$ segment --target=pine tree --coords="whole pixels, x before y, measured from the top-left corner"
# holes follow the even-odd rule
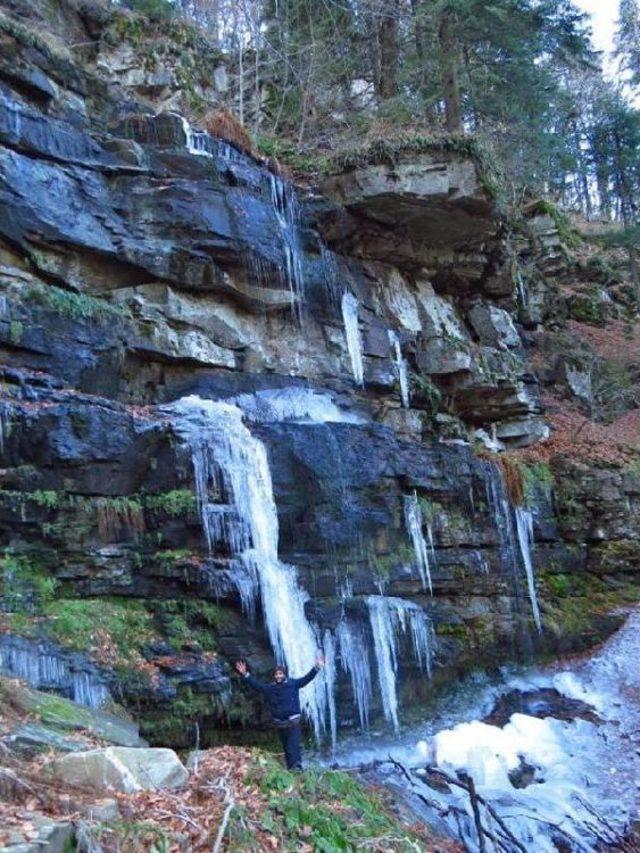
[[[616,52],[621,64],[621,71],[629,73],[631,85],[640,86],[640,6],[637,0],[620,0],[618,24],[616,36]]]

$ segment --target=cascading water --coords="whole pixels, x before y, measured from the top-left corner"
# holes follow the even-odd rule
[[[394,366],[399,381],[402,404],[404,408],[410,408],[410,400],[407,363],[402,354],[400,342],[398,335],[395,331],[389,330],[388,335],[394,358]]]
[[[225,140],[212,137],[208,132],[204,131],[195,130],[183,116],[180,116],[185,137],[185,144],[188,152],[194,155],[221,159],[227,162],[240,162],[243,156],[241,152]]]
[[[533,539],[533,521],[531,511],[521,507],[512,507],[508,499],[500,470],[490,463],[485,463],[485,477],[488,504],[499,536],[501,562],[504,569],[512,573],[517,597],[521,596],[520,577],[522,563],[524,569],[533,616],[538,632],[542,630],[536,591],[531,551]]]
[[[395,730],[399,731],[398,704],[396,680],[398,665],[398,640],[400,632],[410,635],[415,659],[419,666],[430,678],[431,672],[432,644],[432,629],[429,619],[422,609],[415,603],[397,598],[382,596],[368,596],[367,601],[377,666],[380,692],[384,716],[393,726]]]
[[[354,377],[355,381],[358,386],[363,386],[364,382],[364,375],[362,345],[358,315],[358,300],[351,292],[345,291],[342,297],[341,304],[346,340]]]
[[[431,558],[434,559],[434,551],[432,533],[430,527],[428,532],[429,540],[429,548],[424,537],[423,528],[424,521],[416,491],[415,493],[403,496],[405,526],[412,541],[416,563],[424,589],[428,588],[430,593],[433,593],[430,565],[429,552],[431,552]]]
[[[542,633],[542,627],[536,589],[532,558],[532,549],[534,541],[533,526],[533,515],[530,509],[521,506],[515,508],[516,527],[519,544],[526,575],[528,590],[535,623],[538,632]]]
[[[269,173],[271,200],[276,217],[280,227],[284,256],[284,264],[283,275],[285,283],[291,294],[292,307],[299,322],[302,322],[302,306],[304,302],[304,278],[302,266],[302,252],[300,247],[298,230],[300,217],[298,203],[294,187],[273,173]]]
[[[366,642],[361,630],[349,620],[343,619],[337,626],[336,635],[339,648],[342,669],[348,674],[350,678],[354,702],[358,712],[360,727],[366,731],[369,727],[369,718],[372,694],[371,670],[369,653]]]
[[[285,663],[292,675],[301,675],[310,669],[319,653],[313,626],[306,619],[305,606],[308,596],[298,582],[296,569],[278,560],[278,520],[266,450],[263,444],[251,434],[242,421],[242,412],[236,406],[192,396],[180,400],[164,409],[174,417],[175,429],[191,451],[200,516],[209,549],[220,543],[226,544],[234,560],[239,589],[246,599],[260,595],[266,627],[277,661]],[[312,721],[317,739],[325,729],[331,710],[325,677],[318,677],[301,694],[303,708]],[[219,502],[224,496],[228,499],[226,505]]]

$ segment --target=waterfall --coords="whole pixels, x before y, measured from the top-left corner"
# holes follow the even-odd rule
[[[404,408],[410,408],[410,400],[407,363],[402,354],[400,342],[398,335],[395,331],[389,330],[388,334],[394,357],[394,365],[397,377],[399,382],[402,404]]]
[[[519,268],[516,273],[516,282],[520,303],[522,308],[526,308],[528,304],[528,296],[526,283],[524,278]]]
[[[403,496],[405,526],[413,544],[416,563],[422,583],[423,588],[433,594],[429,555],[429,550],[433,559],[434,552],[432,532],[430,526],[428,531],[429,543],[429,548],[423,534],[423,514],[415,491],[410,495]]]
[[[186,148],[189,153],[196,156],[201,156],[211,158],[218,158],[228,162],[241,162],[243,155],[241,152],[225,140],[212,137],[208,132],[204,131],[195,130],[183,116],[179,116],[181,121],[184,134]]]
[[[367,599],[371,628],[373,636],[380,692],[384,716],[393,726],[395,730],[399,731],[398,706],[396,680],[398,665],[398,640],[400,632],[410,635],[415,660],[419,666],[430,678],[431,672],[432,645],[432,631],[430,621],[422,609],[415,603],[397,598],[371,595]]]
[[[336,642],[334,637],[330,630],[326,629],[323,636],[323,640],[322,644],[325,661],[324,674],[323,672],[325,692],[332,746],[335,750],[337,739],[337,718],[335,700],[336,666]]]
[[[269,173],[271,201],[280,229],[284,255],[284,268],[282,272],[285,283],[291,294],[292,307],[300,323],[302,319],[302,313],[301,309],[304,299],[304,277],[302,269],[302,252],[300,247],[298,231],[300,216],[298,203],[294,187],[273,173]]]
[[[533,516],[530,509],[523,507],[516,507],[515,511],[517,535],[525,570],[530,600],[534,619],[538,633],[542,632],[541,620],[537,597],[531,551],[534,543],[533,530]]]
[[[57,650],[54,646],[4,634],[0,639],[0,670],[25,681],[32,687],[38,689],[59,691],[79,704],[92,708],[98,708],[104,705],[111,697],[108,687],[92,672],[77,668],[72,661],[72,656]]]
[[[176,432],[190,449],[194,471],[196,492],[202,525],[208,546],[212,550],[216,544],[225,544],[230,550],[239,579],[238,587],[245,599],[260,596],[267,631],[277,661],[285,664],[292,675],[299,676],[309,670],[317,657],[318,649],[314,628],[306,618],[305,607],[308,595],[299,584],[295,567],[284,564],[278,558],[278,521],[266,448],[244,425],[240,409],[228,403],[209,401],[192,395],[164,408],[174,416]],[[325,677],[318,677],[302,693],[301,700],[305,711],[311,719],[317,739],[325,728],[330,710]]]
[[[357,709],[361,728],[366,731],[369,727],[369,715],[372,697],[371,669],[368,649],[362,632],[358,629],[348,620],[342,620],[337,626],[336,635],[340,651],[341,664],[342,668],[350,677],[353,699]]]
[[[358,301],[354,295],[349,291],[345,291],[342,297],[341,305],[347,345],[355,381],[358,386],[363,386],[364,382],[362,343],[359,327],[358,316]]]
[[[248,394],[241,394],[228,400],[241,408],[247,420],[253,423],[267,423],[290,422],[318,424],[331,423],[347,423],[360,424],[366,422],[364,418],[352,412],[340,408],[329,394],[323,393],[301,386],[292,386],[280,389],[268,389]]]
[[[517,598],[521,596],[520,577],[520,562],[524,565],[525,575],[534,619],[538,633],[542,630],[534,577],[531,549],[533,541],[533,518],[530,510],[522,507],[512,508],[507,498],[501,471],[490,463],[486,463],[485,469],[488,504],[499,536],[501,563],[504,569],[513,573]]]

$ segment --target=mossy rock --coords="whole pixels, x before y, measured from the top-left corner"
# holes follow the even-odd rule
[[[25,687],[13,680],[0,676],[0,710],[3,706],[34,716],[47,726],[65,731],[85,731],[110,743],[122,746],[142,746],[146,743],[139,737],[137,725],[127,719],[84,707],[66,698]]]
[[[592,569],[604,574],[621,574],[632,572],[640,572],[640,541],[633,539],[611,541],[592,549],[591,554],[591,561]]]

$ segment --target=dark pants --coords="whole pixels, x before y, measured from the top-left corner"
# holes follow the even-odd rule
[[[286,764],[288,769],[302,769],[301,746],[301,731],[299,723],[285,727],[279,727],[278,732],[285,754]]]

